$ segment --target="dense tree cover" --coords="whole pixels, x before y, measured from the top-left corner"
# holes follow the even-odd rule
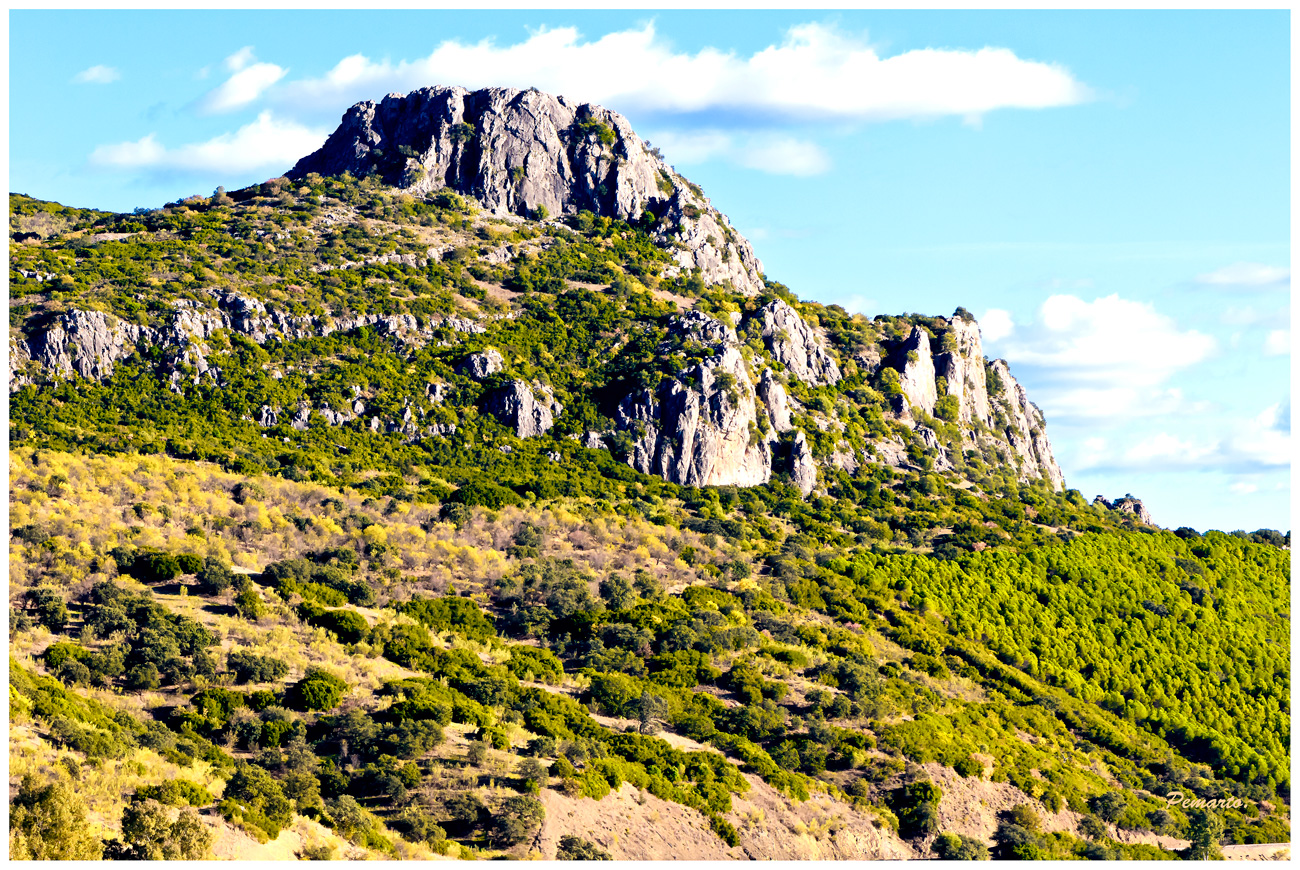
[[[1065,544],[1021,553],[988,552],[949,562],[909,556],[861,556],[829,562],[830,570],[851,582],[828,582],[814,593],[828,611],[854,615],[893,592],[959,639],[979,642],[1005,662],[1079,698],[1106,708],[1166,739],[1192,761],[1207,763],[1240,782],[1274,788],[1289,788],[1289,608],[1286,595],[1290,564],[1286,552],[1213,532],[1191,545],[1170,533],[1134,535],[1084,535]],[[932,654],[947,651],[943,632],[931,632],[935,640],[899,629],[895,638],[913,650]]]
[[[211,302],[205,288],[231,288],[297,313],[404,311],[428,319],[454,313],[505,312],[485,284],[501,284],[512,316],[484,320],[484,334],[438,333],[420,348],[367,329],[261,344],[219,330],[208,339],[218,377],[161,378],[168,361],[153,350],[122,362],[104,383],[35,383],[11,398],[11,444],[17,449],[83,451],[143,462],[147,453],[211,462],[248,477],[229,493],[240,514],[192,521],[182,545],[132,537],[140,528],[82,542],[70,556],[66,529],[26,520],[14,530],[15,564],[30,564],[32,580],[11,601],[11,632],[50,634],[32,665],[11,666],[11,708],[53,745],[89,759],[122,759],[138,747],[187,769],[201,758],[226,781],[218,809],[262,839],[276,836],[298,814],[315,818],[355,843],[396,856],[404,841],[448,853],[451,841],[487,850],[519,848],[543,821],[535,793],[547,788],[598,799],[625,783],[699,811],[716,835],[733,846],[742,835],[724,816],[753,773],[794,800],[823,789],[947,859],[987,858],[986,845],[941,832],[935,784],[916,775],[916,763],[939,762],[963,776],[1008,782],[1048,809],[1085,812],[1084,839],[1044,831],[1034,809],[1017,807],[992,843],[995,858],[1170,857],[1105,838],[1102,822],[1192,839],[1198,856],[1220,843],[1287,840],[1289,803],[1289,534],[1144,529],[1073,492],[1022,482],[1002,457],[962,450],[947,394],[924,421],[952,451],[957,474],[940,474],[911,432],[884,417],[897,372],[869,359],[890,352],[917,324],[940,353],[952,339],[946,320],[910,315],[871,320],[800,300],[775,281],[751,300],[698,282],[657,278],[669,255],[637,225],[581,214],[566,218],[567,230],[491,222],[473,216],[455,195],[425,199],[390,194],[369,180],[278,181],[138,215],[106,215],[11,198],[11,230],[53,241],[16,245],[10,268],[56,273],[54,282],[12,275],[11,323],[91,304],[144,324],[167,318],[175,299]],[[805,499],[779,473],[767,486],[684,488],[633,471],[612,453],[569,438],[608,429],[616,402],[633,389],[652,388],[705,355],[666,328],[674,308],[662,290],[694,299],[698,309],[722,316],[785,298],[826,333],[846,378],[834,387],[788,386],[818,456],[898,434],[914,467],[820,469],[823,490]],[[136,789],[112,857],[188,857],[205,849],[187,808],[215,804],[214,794],[183,778]],[[677,542],[661,557],[691,575],[672,590],[645,569],[584,557],[591,543],[551,549],[537,517],[545,507],[611,526],[632,517]],[[456,566],[455,589],[403,575],[410,567],[392,529],[413,506],[425,506],[403,541],[520,510],[528,521],[483,537],[492,569],[475,556]],[[69,795],[24,784],[11,810],[21,822],[13,854],[60,857],[101,847],[67,838],[80,816]],[[522,441],[482,410],[483,398],[507,377],[547,383],[566,408],[551,433]],[[256,549],[254,530],[276,524],[324,541],[327,532],[354,536],[347,546],[273,546],[257,574],[235,573],[226,552],[210,542],[238,540]],[[367,411],[357,420],[330,427],[315,413],[304,431],[281,422],[264,428],[253,423],[263,406],[348,408],[359,390]],[[312,502],[312,510],[266,515],[268,478],[351,488]],[[299,630],[309,654],[214,648],[223,640]],[[238,628],[215,633],[154,599],[180,590],[203,614],[238,614]],[[118,711],[86,695],[91,688],[167,700],[144,716]],[[466,354],[493,347],[504,355],[506,371],[479,383],[462,371]],[[1203,816],[1164,802],[1173,790],[1207,799],[1235,796],[1245,805]],[[419,676],[339,677],[338,662],[382,658]],[[456,232],[460,243],[438,261],[416,230]],[[171,514],[134,496],[113,500],[128,520]],[[742,330],[743,354],[780,372],[755,329]],[[456,426],[417,438],[369,420]],[[664,730],[707,744],[718,752],[686,752],[658,737]],[[36,501],[59,499],[69,480],[41,476]],[[478,258],[506,243],[523,246],[509,263],[491,265]],[[609,857],[585,840],[560,844],[575,859]],[[308,232],[322,210],[365,218]],[[391,253],[428,259],[424,267],[385,260]],[[481,789],[482,781],[508,784],[511,795]]]

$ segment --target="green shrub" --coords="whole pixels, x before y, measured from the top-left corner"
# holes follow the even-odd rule
[[[308,669],[304,677],[290,687],[286,694],[286,703],[293,709],[301,711],[321,711],[333,709],[339,702],[348,689],[347,683],[338,677],[324,670],[314,667]]]

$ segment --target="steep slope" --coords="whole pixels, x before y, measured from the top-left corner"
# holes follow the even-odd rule
[[[625,118],[610,110],[529,89],[491,88],[470,92],[458,87],[434,87],[355,104],[320,150],[300,160],[286,176],[301,181],[310,174],[366,176],[376,171],[387,183],[419,195],[449,189],[476,198],[490,214],[535,217],[575,214],[581,210],[644,224],[661,244],[672,249],[677,269],[697,270],[705,284],[726,284],[739,293],[752,294],[762,290],[762,267],[747,241],[738,235],[696,186],[682,178],[634,132]]]

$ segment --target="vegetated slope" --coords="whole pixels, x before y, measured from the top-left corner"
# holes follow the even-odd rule
[[[357,107],[336,136],[367,177],[322,177],[305,163],[290,178],[121,216],[11,196],[11,716],[12,857],[251,857],[254,840],[276,855],[330,856],[761,857],[1173,857],[1154,843],[1204,857],[1220,842],[1263,843],[1289,839],[1289,533],[1166,532],[1148,524],[1135,499],[1091,504],[1063,484],[1039,413],[1002,361],[986,361],[970,314],[866,318],[800,299],[764,275],[722,216],[613,114],[529,92],[436,90]],[[560,161],[545,169],[479,148],[502,120],[526,111],[545,119]],[[411,109],[446,101],[450,122],[426,130]],[[689,846],[651,855],[651,828]]]
[[[320,820],[358,847],[415,857],[421,848],[552,853],[567,829],[524,800],[536,788],[555,789],[542,811],[600,797],[626,782],[710,826],[720,851],[793,857],[924,854],[949,811],[923,765],[937,760],[972,781],[1004,782],[1047,830],[1002,826],[994,844],[1016,840],[1023,855],[1154,855],[1116,839],[1144,830],[1187,836],[1188,817],[1159,797],[1167,792],[1242,796],[1243,809],[1224,811],[1229,841],[1272,842],[1286,837],[1285,811],[1264,778],[1222,768],[1085,699],[1104,685],[1085,677],[1067,693],[995,658],[969,629],[975,617],[945,619],[942,595],[929,591],[919,565],[947,566],[979,578],[982,562],[1013,561],[1009,548],[950,561],[863,552],[846,558],[781,518],[784,541],[728,534],[744,506],[664,500],[665,524],[613,512],[591,497],[501,507],[431,506],[271,478],[253,479],[166,457],[73,455],[21,447],[12,453],[14,721],[30,723],[44,748],[13,758],[15,775],[77,776],[110,836],[123,794],[183,778],[213,795],[204,810],[271,837],[299,814]],[[1097,596],[1127,595],[1125,579],[1105,583],[1105,552],[1140,545],[1175,553],[1191,547],[1175,535],[1111,529],[1032,551],[1097,573]],[[1259,560],[1258,582],[1282,588],[1281,551],[1215,533],[1190,545]],[[593,846],[634,858],[614,821],[654,823],[602,800],[586,811],[612,834]],[[1253,593],[1199,574],[1224,607],[1259,607]],[[744,769],[787,795],[757,803]],[[261,809],[220,801],[234,783],[239,795],[264,796]],[[1102,612],[1075,641],[1121,625]],[[1236,704],[1208,686],[1207,707]],[[990,625],[1012,592],[977,617]],[[821,809],[810,816],[797,808],[818,792]],[[251,785],[237,773],[255,768],[270,776]],[[1161,648],[1139,662],[1155,666],[1172,653]],[[123,759],[134,759],[128,789],[120,781]],[[1265,632],[1261,640],[1286,647],[1286,636]]]

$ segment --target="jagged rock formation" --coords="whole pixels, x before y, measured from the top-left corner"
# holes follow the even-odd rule
[[[1050,443],[1046,436],[1043,414],[1028,398],[1024,390],[1011,375],[1005,360],[995,360],[989,367],[989,372],[994,374],[1003,389],[990,391],[989,399],[996,410],[994,425],[1000,429],[1018,459],[1022,479],[1045,478],[1057,492],[1064,488],[1064,478],[1053,456]]]
[[[793,427],[791,416],[790,400],[783,385],[775,377],[770,369],[765,369],[756,389],[757,396],[761,400],[770,425],[778,433],[789,432]]]
[[[539,387],[535,393],[524,381],[514,380],[505,386],[492,392],[487,399],[485,408],[505,425],[512,427],[519,438],[528,438],[542,435],[552,427],[555,418],[563,411],[563,407],[555,398],[548,387]]]
[[[761,308],[755,315],[761,324],[761,334],[769,351],[775,360],[785,366],[792,376],[811,386],[836,383],[841,379],[841,373],[837,363],[827,350],[821,336],[784,300],[776,300]]]
[[[770,442],[758,436],[756,394],[737,343],[735,329],[697,311],[674,319],[671,328],[680,335],[687,335],[709,347],[713,355],[669,379],[656,390],[644,389],[624,397],[616,412],[616,426],[634,437],[627,461],[637,470],[688,486],[725,485],[753,486],[767,482],[772,466]]]
[[[260,301],[234,292],[207,290],[215,305],[211,307],[189,300],[176,300],[170,322],[160,327],[140,326],[97,311],[76,309],[56,316],[49,323],[23,338],[11,339],[8,377],[10,393],[31,382],[31,376],[39,372],[49,376],[101,380],[111,376],[118,362],[147,347],[165,348],[173,381],[179,377],[182,366],[192,368],[196,379],[211,371],[206,359],[208,349],[204,342],[217,329],[230,329],[260,344],[273,338],[301,339],[367,327],[405,347],[418,347],[436,340],[435,330],[444,327],[460,333],[483,333],[484,326],[463,318],[451,317],[422,324],[413,316],[369,314],[335,317],[297,316],[268,308]]]
[[[1099,495],[1095,498],[1093,504],[1101,506],[1116,512],[1132,514],[1139,522],[1150,525],[1154,525],[1152,517],[1141,501],[1130,494],[1126,494],[1123,498],[1111,502]]]
[[[805,432],[797,431],[791,449],[791,480],[803,496],[807,497],[814,489],[817,479],[817,466],[807,442]]]
[[[504,359],[500,352],[493,348],[488,348],[483,351],[468,355],[458,368],[462,374],[479,381],[503,370],[504,366]]]
[[[752,294],[763,290],[762,267],[749,244],[694,186],[681,177],[641,140],[623,116],[593,104],[580,104],[532,89],[489,88],[471,92],[459,87],[431,87],[353,105],[321,149],[302,159],[286,174],[291,178],[349,173],[359,177],[377,170],[387,182],[420,194],[447,188],[476,198],[490,213],[528,216],[569,214],[586,209],[596,214],[632,220],[648,212],[658,220],[654,235],[666,247],[672,246],[678,269],[699,269],[706,284],[729,282],[735,291]]]
[[[932,415],[938,398],[934,362],[931,355],[929,334],[917,325],[898,350],[900,370],[900,383],[906,403],[899,412],[906,412],[912,407]]]
[[[950,322],[956,350],[943,352],[934,356],[935,376],[944,378],[947,385],[947,394],[956,397],[959,409],[958,420],[961,424],[969,426],[975,422],[990,426],[991,420],[985,371],[985,364],[979,327],[975,320],[954,316]]]

